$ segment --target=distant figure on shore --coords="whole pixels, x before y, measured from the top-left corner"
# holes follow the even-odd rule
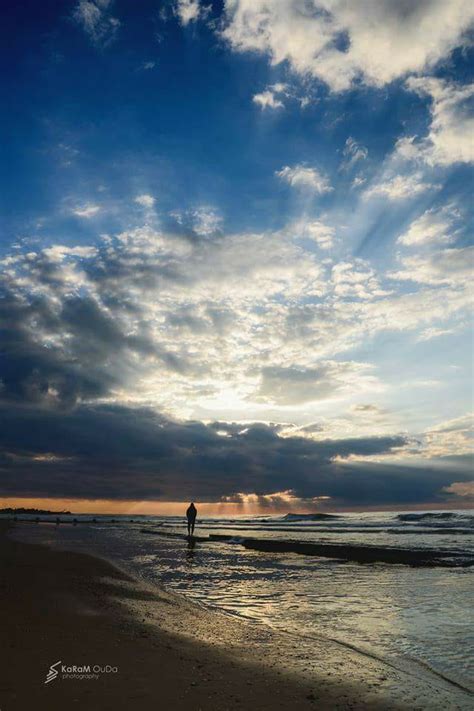
[[[193,535],[194,533],[195,522],[197,514],[197,510],[193,502],[192,502],[188,508],[186,512],[187,522],[188,536]]]

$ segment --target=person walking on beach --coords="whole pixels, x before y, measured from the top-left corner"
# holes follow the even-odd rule
[[[187,521],[188,537],[194,534],[195,521],[197,514],[197,510],[193,502],[192,502],[188,508],[186,512]]]

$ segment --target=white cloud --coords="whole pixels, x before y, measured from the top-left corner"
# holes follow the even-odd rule
[[[286,166],[275,173],[279,178],[293,187],[298,189],[307,190],[321,194],[329,192],[333,190],[327,177],[321,173],[318,169],[306,166],[307,165],[299,164],[292,167]]]
[[[214,207],[208,206],[200,206],[192,209],[183,211],[177,210],[169,214],[181,225],[189,228],[199,235],[209,237],[216,234],[221,229],[223,222],[223,217]]]
[[[346,313],[342,314],[340,308],[335,308],[334,321],[340,320],[341,316],[345,316],[346,330],[344,334],[345,340],[354,337],[358,343],[362,333],[373,335],[385,331],[416,331],[431,324],[439,324],[448,322],[452,326],[454,315],[461,313],[468,313],[471,308],[472,296],[465,283],[457,285],[455,280],[441,290],[437,284],[425,286],[410,293],[399,293],[395,291],[387,297],[373,300],[365,300],[357,302],[344,301],[344,308]],[[347,322],[348,318],[357,325],[356,329],[349,328]],[[396,278],[402,280],[407,276],[402,273]],[[333,328],[334,336],[337,332],[337,328]]]
[[[341,299],[354,298],[368,300],[387,295],[389,293],[381,288],[375,272],[368,263],[361,259],[357,259],[352,262],[338,262],[332,269],[332,281],[334,285],[334,293]]]
[[[283,102],[279,99],[277,97],[275,92],[269,89],[253,96],[253,102],[260,106],[263,109],[272,109],[283,108],[284,106]]]
[[[395,147],[394,156],[399,157],[404,160],[414,160],[420,158],[420,153],[419,148],[416,143],[416,136],[404,136],[397,140]]]
[[[454,333],[453,329],[449,329],[432,327],[428,328],[421,332],[417,339],[420,342],[428,341],[429,340]]]
[[[387,178],[381,182],[376,182],[367,189],[362,196],[366,199],[376,197],[384,197],[393,201],[406,199],[414,197],[429,190],[438,189],[439,186],[424,182],[424,176],[419,172],[412,175],[397,175]]]
[[[417,281],[410,285],[392,283],[392,294],[375,266],[361,259],[329,261],[311,243],[311,238],[323,247],[334,238],[333,229],[321,220],[305,219],[276,232],[225,234],[220,229],[220,216],[217,210],[202,206],[176,215],[184,226],[194,226],[194,235],[188,230],[157,231],[147,226],[100,238],[96,247],[55,245],[41,251],[17,254],[2,262],[4,278],[21,301],[26,294],[48,306],[53,314],[75,296],[114,324],[113,333],[124,335],[125,350],[110,351],[110,371],[118,374],[120,384],[110,397],[159,406],[180,416],[213,417],[273,419],[282,405],[291,410],[292,421],[302,423],[316,415],[311,403],[300,409],[296,401],[317,402],[327,398],[350,398],[354,392],[365,392],[363,403],[380,386],[366,364],[350,364],[346,353],[379,333],[413,331],[415,338],[422,332],[435,338],[435,330],[456,329],[471,306],[468,277],[469,253],[457,254],[454,266],[445,254],[441,261],[430,257],[424,264],[400,263],[402,282],[416,274]],[[33,333],[39,344],[52,344],[69,358],[71,333],[50,317]],[[133,349],[137,343],[141,345],[140,358]]]
[[[346,170],[350,170],[359,161],[367,159],[368,155],[368,149],[364,146],[356,141],[351,137],[346,140],[343,152],[344,159],[341,165],[341,169]]]
[[[472,413],[443,422],[435,426],[424,432],[423,436],[424,452],[431,457],[456,456],[470,454],[474,452],[474,417]],[[457,491],[454,487],[451,492],[461,494],[461,489]],[[471,493],[474,482],[470,482],[470,489]]]
[[[425,0],[421,2],[395,2],[388,0],[287,0],[225,0],[226,24],[222,34],[235,51],[256,52],[267,55],[274,66],[286,60],[294,72],[304,77],[311,76],[321,79],[335,91],[346,90],[359,78],[369,85],[381,86],[409,73],[421,72],[434,66],[440,60],[448,56],[452,49],[464,43],[464,35],[474,18],[474,6],[470,0]]]
[[[152,196],[148,194],[142,194],[135,197],[134,200],[136,203],[145,208],[152,209],[155,203],[155,198]]]
[[[87,246],[78,246],[68,247],[64,245],[54,245],[43,250],[43,254],[49,258],[54,262],[60,262],[69,257],[90,258],[97,255],[97,250],[95,247]]]
[[[319,220],[306,219],[302,219],[291,224],[285,230],[287,234],[295,236],[297,238],[304,238],[312,240],[322,249],[327,250],[334,246],[336,232],[334,227],[326,225],[323,221]]]
[[[98,205],[88,203],[81,206],[78,206],[72,209],[72,213],[77,216],[83,218],[88,219],[94,217],[102,208]]]
[[[109,44],[113,41],[120,26],[120,22],[117,18],[110,15],[109,10],[112,3],[108,0],[79,0],[74,10],[73,17],[94,43],[105,46]]]
[[[468,286],[472,280],[474,253],[474,247],[470,247],[446,249],[429,254],[401,258],[402,270],[388,274],[392,279],[407,280],[423,284],[438,285]]]
[[[429,244],[449,243],[454,239],[455,233],[453,223],[459,214],[451,204],[441,209],[431,209],[426,211],[418,218],[412,222],[408,230],[399,237],[397,242],[406,246],[419,246]]]
[[[205,7],[201,5],[200,0],[177,0],[175,7],[175,12],[179,19],[182,25],[186,26],[191,22],[195,22],[204,17],[209,13],[209,7]]]
[[[474,95],[474,84],[458,86],[434,77],[412,77],[406,81],[408,88],[420,95],[428,95],[432,98],[431,113],[431,122],[428,135],[420,141],[416,141],[415,137],[405,137],[399,140],[397,147],[398,154],[404,159],[420,159],[432,166],[440,165],[444,166],[456,163],[474,163],[474,118],[472,112],[472,102]]]
[[[354,179],[351,186],[353,188],[358,188],[360,187],[366,183],[366,179],[362,176],[358,175]]]
[[[219,231],[223,223],[223,219],[220,213],[212,207],[203,206],[194,210],[192,214],[194,228],[197,233],[204,236],[209,236],[214,234]]]
[[[312,102],[313,98],[307,86],[304,93],[286,83],[278,82],[267,86],[262,92],[253,96],[253,102],[260,106],[261,110],[268,109],[277,109],[284,108],[286,98],[298,102],[301,108],[304,108]]]
[[[303,437],[314,440],[343,439],[367,435],[374,436],[380,436],[402,431],[402,424],[401,419],[397,412],[393,412],[364,400],[364,403],[353,404],[339,415],[328,417],[319,415],[317,421],[301,426],[290,425],[279,430],[280,436]],[[357,392],[357,386],[354,393],[358,400],[360,396]],[[363,398],[364,385],[360,389]],[[376,388],[382,393],[383,388]],[[375,394],[370,392],[371,396]]]
[[[289,90],[289,88],[288,84],[280,82],[277,82],[270,86],[271,89],[277,93],[279,93],[288,94]]]
[[[257,388],[263,354],[274,346],[278,354],[278,363],[284,364],[288,358],[297,365],[291,346],[287,354],[281,350],[280,322],[286,312],[285,299],[314,298],[323,294],[323,271],[314,255],[281,234],[241,234],[190,241],[188,235],[168,234],[144,227],[104,239],[96,255],[79,247],[54,246],[51,251],[26,255],[19,261],[10,262],[4,272],[19,299],[24,290],[36,294],[55,311],[59,304],[80,293],[81,303],[93,303],[96,310],[113,320],[114,331],[126,334],[125,343],[132,347],[134,343],[148,344],[141,359],[111,353],[110,369],[121,374],[121,389],[115,396],[141,402],[151,402],[179,412],[187,412],[214,399],[216,408],[229,407],[229,403],[249,407],[247,396]],[[67,354],[71,338],[66,328],[58,330],[52,319],[36,335],[40,343],[53,343]],[[98,269],[83,266],[85,256],[97,260]]]

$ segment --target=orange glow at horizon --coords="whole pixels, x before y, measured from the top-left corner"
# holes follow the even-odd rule
[[[67,499],[45,498],[22,498],[8,497],[0,499],[0,508],[32,508],[59,511],[65,510],[79,514],[83,513],[90,514],[116,514],[137,515],[141,514],[158,515],[183,515],[190,501],[177,502],[173,501],[121,501],[101,499]],[[250,504],[222,502],[196,502],[199,508],[199,513],[204,515],[241,514],[252,514],[275,513],[274,509],[269,509]]]
[[[79,514],[169,515],[183,515],[190,501],[123,501],[100,499],[33,498],[7,497],[0,497],[0,508],[32,508],[59,511],[67,510]],[[230,502],[195,502],[201,515],[240,515],[247,514],[268,515],[291,511],[297,513],[311,512],[382,511],[464,509],[472,509],[472,503],[459,501],[453,502],[428,502],[414,506],[403,505],[351,507],[323,505],[325,506],[308,505],[308,502],[298,504],[296,499],[286,502],[286,506],[261,506],[252,500],[240,503]]]

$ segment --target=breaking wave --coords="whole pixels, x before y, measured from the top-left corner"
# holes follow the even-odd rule
[[[449,520],[457,518],[464,518],[464,516],[453,512],[427,512],[423,513],[407,513],[399,514],[396,518],[401,521],[412,521],[435,520]],[[468,518],[472,518],[469,515]]]

